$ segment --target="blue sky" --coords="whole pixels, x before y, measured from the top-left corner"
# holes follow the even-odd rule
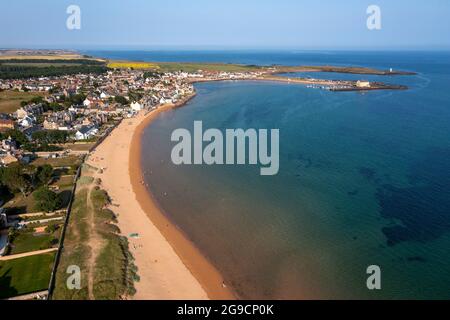
[[[450,0],[342,0],[192,0],[7,0],[0,3],[0,47],[79,48],[105,49],[118,47],[131,48],[218,48],[243,49],[262,48],[281,49],[285,48],[308,49],[450,49]],[[366,26],[366,8],[372,4],[378,5],[382,11],[382,29],[378,31],[369,31]],[[81,7],[81,30],[67,30],[66,25],[66,9],[71,3]]]

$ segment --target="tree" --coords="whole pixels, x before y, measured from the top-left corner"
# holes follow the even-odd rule
[[[38,185],[46,185],[50,182],[53,172],[53,167],[50,165],[46,164],[42,166],[40,166],[38,167],[35,174],[35,179]]]
[[[52,110],[54,112],[60,111],[64,110],[64,107],[60,105],[60,104],[56,102],[51,102],[53,103],[49,103],[47,107],[47,110]]]
[[[121,104],[124,105],[128,104],[128,100],[125,97],[121,96],[116,96],[115,99],[116,102]]]
[[[69,133],[64,131],[54,130],[40,130],[42,131],[37,131],[32,134],[32,139],[36,142],[40,144],[50,144],[65,143],[69,137]]]
[[[35,191],[33,195],[37,203],[36,204],[36,209],[45,212],[52,212],[60,208],[61,208],[62,202],[60,196],[45,186],[46,187],[42,187]]]
[[[0,132],[0,139],[2,140],[7,138],[10,137],[15,141],[16,141],[19,147],[23,145],[28,143],[28,140],[25,134],[19,130],[17,129],[10,129],[1,134]]]
[[[33,97],[30,101],[31,103],[35,103],[36,104],[41,103],[43,102],[43,98],[40,96],[37,96]]]
[[[31,183],[28,175],[23,172],[23,167],[20,165],[12,165],[2,169],[0,176],[2,183],[8,187],[11,192],[19,191],[25,196],[31,185]]]

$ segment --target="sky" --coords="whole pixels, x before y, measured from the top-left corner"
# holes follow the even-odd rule
[[[53,48],[76,49],[153,49],[169,48],[198,49],[428,49],[450,49],[450,0],[444,0],[303,0],[68,0],[2,0],[0,4],[0,48]],[[66,26],[67,15],[66,10],[69,5],[78,5],[81,10],[81,30],[69,30]],[[366,22],[369,16],[366,12],[369,5],[378,5],[381,10],[381,30],[368,30]]]

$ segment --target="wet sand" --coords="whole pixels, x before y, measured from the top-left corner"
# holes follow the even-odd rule
[[[101,145],[90,155],[88,163],[104,169],[101,175],[102,186],[108,193],[112,200],[112,209],[118,216],[118,224],[123,234],[128,237],[131,251],[136,260],[140,281],[135,283],[137,292],[133,299],[235,299],[231,289],[223,285],[223,278],[217,270],[202,254],[190,240],[163,213],[143,183],[143,174],[141,166],[141,140],[144,130],[160,113],[182,105],[189,99],[176,105],[166,105],[150,112],[141,111],[135,118],[125,119],[121,123]],[[137,238],[128,236],[134,233],[138,234]]]

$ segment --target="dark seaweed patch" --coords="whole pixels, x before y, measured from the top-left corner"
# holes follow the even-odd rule
[[[391,246],[406,241],[424,242],[436,239],[450,231],[450,150],[438,150],[434,149],[433,152],[427,152],[423,158],[411,167],[412,177],[415,185],[411,187],[400,188],[390,185],[385,185],[379,188],[376,195],[380,206],[380,213],[382,217],[401,222],[398,224],[381,229],[387,238],[387,243]]]
[[[415,256],[413,257],[408,257],[407,260],[409,262],[419,262],[424,263],[428,261],[424,258],[419,256]]]
[[[375,170],[370,168],[364,167],[360,167],[359,169],[359,173],[369,181],[373,181],[374,177],[375,179],[376,172]]]

